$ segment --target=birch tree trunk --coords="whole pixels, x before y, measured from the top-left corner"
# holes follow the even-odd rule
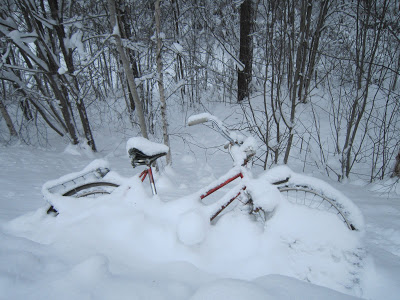
[[[136,111],[138,115],[139,120],[139,124],[141,131],[143,137],[148,138],[146,124],[145,120],[141,101],[140,101],[136,86],[132,69],[130,68],[130,64],[128,59],[124,51],[122,44],[121,37],[119,29],[117,22],[116,13],[116,9],[114,0],[108,0],[108,5],[110,13],[110,20],[113,32],[112,33],[115,39],[117,48],[122,62],[125,73],[127,77],[128,84],[134,100],[135,104]]]
[[[157,79],[160,96],[161,107],[160,105],[163,128],[163,136],[164,144],[170,147],[168,131],[168,124],[166,108],[166,103],[164,87],[163,80],[162,61],[161,56],[162,44],[162,40],[160,26],[160,0],[155,1],[155,14],[156,30],[157,52],[156,58],[158,78]],[[167,154],[166,159],[167,164],[172,164],[171,157],[171,151],[169,150]]]

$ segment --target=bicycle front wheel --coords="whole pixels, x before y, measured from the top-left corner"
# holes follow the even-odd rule
[[[290,202],[295,204],[304,205],[311,208],[331,212],[337,215],[339,219],[343,221],[350,230],[356,230],[356,227],[352,223],[348,216],[348,213],[345,211],[343,206],[335,199],[328,197],[322,192],[315,189],[307,185],[284,184],[277,186],[282,195]]]

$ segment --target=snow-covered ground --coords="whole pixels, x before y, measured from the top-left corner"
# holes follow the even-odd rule
[[[196,211],[189,211],[186,226],[179,231],[185,207],[198,195],[197,191],[211,183],[230,169],[231,161],[227,154],[211,146],[222,145],[223,138],[203,126],[181,127],[185,121],[174,119],[172,131],[179,131],[180,135],[173,136],[172,143],[173,167],[166,168],[156,175],[159,196],[153,197],[147,182],[142,185],[136,177],[144,168],[131,169],[124,145],[129,138],[104,132],[97,139],[99,153],[94,154],[57,142],[51,150],[33,148],[21,144],[0,148],[0,189],[0,299],[294,299],[345,299],[355,297],[371,299],[398,299],[400,292],[400,196],[383,191],[384,183],[368,185],[358,180],[341,184],[322,177],[354,201],[364,216],[365,227],[357,232],[351,232],[340,222],[330,216],[284,202],[280,203],[266,226],[252,221],[245,214],[233,213],[225,215],[214,225],[203,224],[203,216]],[[95,159],[106,159],[112,170],[126,179],[130,187],[96,200],[89,199],[65,204],[59,216],[55,217],[45,214],[48,207],[40,191],[44,183],[69,173],[81,171]],[[193,242],[187,237],[178,236],[190,233],[190,227],[198,239]],[[189,222],[197,218],[201,228]]]

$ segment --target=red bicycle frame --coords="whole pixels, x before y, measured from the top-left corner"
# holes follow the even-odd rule
[[[220,189],[231,182],[240,177],[242,180],[243,176],[242,171],[237,174],[229,178],[228,179],[217,186],[209,190],[204,194],[201,195],[200,198],[202,200],[213,193]],[[238,193],[227,202],[223,205],[222,204],[221,208],[210,217],[210,221],[212,221],[227,207],[241,194],[240,190]],[[245,185],[242,189],[243,190],[247,189]]]
[[[240,177],[241,179],[244,177],[241,171],[239,173],[229,178],[220,184],[213,188],[209,190],[204,194],[201,195],[200,198],[202,200],[220,189],[230,183],[236,179]],[[143,183],[148,174],[153,196],[154,195],[158,194],[157,193],[151,166],[150,165],[149,167],[140,173],[139,177]],[[241,190],[233,197],[227,202],[223,205],[222,205],[220,209],[210,217],[210,221],[212,221],[227,207],[241,194]],[[242,189],[242,191],[246,189],[245,185]]]
[[[156,188],[155,184],[152,169],[150,165],[149,167],[142,172],[139,176],[143,183],[147,175],[149,175],[149,179],[152,191],[152,194],[155,195],[157,194]]]

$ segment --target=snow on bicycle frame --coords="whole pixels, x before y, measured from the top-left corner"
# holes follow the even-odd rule
[[[329,211],[337,215],[346,225],[351,230],[363,230],[363,219],[360,211],[351,200],[328,184],[315,178],[295,173],[285,166],[278,166],[270,169],[254,179],[247,165],[255,153],[254,149],[256,144],[254,137],[246,137],[229,130],[218,118],[207,113],[191,116],[188,120],[189,126],[207,122],[211,122],[211,127],[228,140],[226,147],[233,160],[234,165],[232,169],[208,186],[199,191],[193,202],[185,200],[185,207],[191,204],[204,212],[212,222],[227,206],[239,205],[240,211],[245,211],[253,215],[261,221],[266,221],[283,197],[290,202],[307,206],[312,209]],[[77,201],[64,201],[65,195],[71,198],[96,197],[113,193],[122,185],[126,187],[130,186],[129,180],[121,177],[117,173],[109,171],[107,162],[103,160],[96,160],[80,172],[65,175],[58,179],[47,182],[43,185],[42,192],[47,202],[51,205],[47,212],[49,214],[58,215],[60,209],[62,212]],[[163,144],[155,143],[141,137],[135,137],[128,140],[126,148],[133,167],[144,164],[147,168],[139,175],[143,183],[148,174],[153,194],[157,194],[151,166],[158,158],[167,154],[169,148]],[[198,197],[202,200],[235,180],[236,185],[215,202],[205,205]],[[120,193],[124,189],[119,189]]]
[[[362,214],[352,201],[337,191],[333,189],[327,184],[319,180],[295,173],[287,167],[279,166],[272,169],[255,179],[249,173],[246,167],[249,160],[255,155],[254,148],[256,143],[253,137],[246,138],[228,130],[224,124],[216,117],[208,113],[204,113],[192,116],[188,120],[188,126],[209,122],[215,125],[217,131],[229,141],[228,147],[230,155],[234,161],[234,168],[206,190],[199,198],[203,199],[238,178],[242,179],[238,189],[233,189],[236,194],[228,193],[230,198],[228,202],[218,201],[209,207],[215,211],[211,217],[211,221],[215,218],[229,205],[236,200],[239,196],[243,195],[247,198],[247,202],[242,203],[250,205],[250,213],[260,213],[265,220],[266,214],[273,211],[278,204],[275,200],[279,198],[275,193],[286,194],[286,198],[291,202],[305,205],[311,208],[319,209],[334,212],[346,225],[351,230],[360,230],[363,226],[363,221]],[[299,200],[297,193],[304,194],[304,199]],[[296,197],[290,197],[289,193],[294,193]],[[220,203],[224,203],[221,207]]]
[[[47,211],[47,214],[58,215],[58,208],[68,206],[67,202],[64,197],[71,197],[76,198],[87,197],[96,194],[109,194],[117,187],[123,183],[123,179],[118,174],[110,171],[107,160],[97,159],[92,162],[81,171],[67,174],[57,179],[48,181],[42,186],[42,194],[44,198],[50,205]]]
[[[245,167],[255,154],[255,139],[252,137],[246,137],[231,131],[216,117],[208,113],[202,113],[189,117],[188,122],[189,126],[210,122],[214,125],[216,130],[230,142],[224,147],[228,149],[229,153],[233,160],[234,166],[233,170],[221,178],[202,194],[200,195],[200,199],[202,200],[228,184],[239,178],[244,179],[245,175],[247,171]],[[212,213],[209,221],[212,221],[225,209],[236,200],[243,195],[244,199],[243,204],[245,205],[250,204],[250,213],[265,213],[271,211],[275,208],[274,204],[265,205],[265,203],[255,203],[254,200],[247,191],[247,186],[245,182],[242,182],[237,189],[233,189],[233,193],[228,193],[228,201],[222,201],[223,205],[221,206],[221,201],[218,201],[209,208]],[[265,219],[265,214],[261,216]]]

